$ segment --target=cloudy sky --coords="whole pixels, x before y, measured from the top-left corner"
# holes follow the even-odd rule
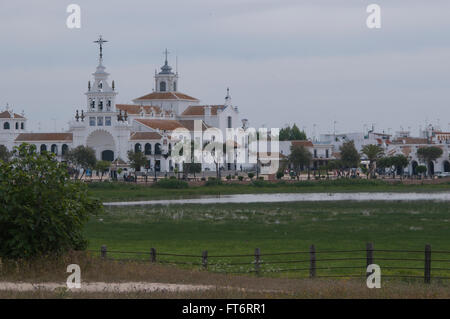
[[[428,122],[448,129],[450,121],[450,18],[450,0],[423,1],[419,0],[180,0],[153,1],[75,0],[42,0],[38,1],[4,0],[0,3],[0,106],[8,103],[17,112],[25,111],[31,130],[45,132],[66,128],[76,109],[85,107],[85,90],[97,63],[98,47],[92,43],[101,33],[108,41],[104,50],[104,63],[116,83],[119,103],[125,103],[152,91],[154,70],[163,64],[163,50],[167,47],[171,53],[169,60],[174,67],[177,54],[180,77],[179,90],[198,98],[205,104],[223,103],[226,87],[230,87],[234,104],[238,106],[243,117],[249,119],[252,126],[281,127],[295,122],[311,136],[315,126],[316,134],[332,132],[335,120],[337,132],[361,131],[373,123],[378,130],[393,133],[402,127],[416,132]],[[366,7],[372,3],[380,4],[382,11],[382,29],[368,29]],[[66,8],[71,2],[81,6],[81,29],[68,29]]]

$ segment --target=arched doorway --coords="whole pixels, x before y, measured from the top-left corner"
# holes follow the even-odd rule
[[[96,155],[97,159],[107,160],[114,161],[114,154],[116,150],[115,143],[113,136],[108,132],[104,130],[96,130],[89,135],[86,142],[87,146],[92,148],[96,151]]]
[[[434,175],[434,164],[431,160],[428,165],[428,175],[430,176]]]
[[[101,159],[104,161],[110,161],[110,162],[114,161],[114,152],[110,150],[104,150],[106,151],[102,151],[101,155]]]
[[[444,161],[443,164],[443,172],[450,172],[450,162],[448,161]]]
[[[417,169],[418,165],[417,161],[412,161],[411,165],[412,169],[412,175],[417,175]]]

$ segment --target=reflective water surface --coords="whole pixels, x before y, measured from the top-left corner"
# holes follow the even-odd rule
[[[229,203],[244,203],[267,202],[291,202],[314,201],[404,201],[411,201],[426,200],[450,202],[450,192],[422,193],[362,193],[289,193],[267,194],[241,194],[214,196],[202,196],[194,198],[184,199],[155,200],[141,201],[117,202],[102,203],[106,206],[121,206],[144,205],[158,205],[181,204],[206,204]]]

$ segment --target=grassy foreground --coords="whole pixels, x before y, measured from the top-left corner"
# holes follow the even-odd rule
[[[339,180],[303,181],[290,183],[282,182],[267,182],[255,181],[251,184],[227,183],[220,185],[190,186],[188,188],[176,189],[178,188],[170,189],[138,184],[118,182],[114,183],[108,182],[97,182],[89,184],[89,192],[94,196],[105,202],[122,201],[148,200],[153,199],[168,199],[194,197],[204,195],[218,195],[241,194],[264,193],[301,193],[324,192],[431,192],[450,191],[450,182],[435,184],[414,184],[390,183],[379,180],[363,180],[341,179]]]
[[[191,263],[195,265],[180,265],[192,269],[200,269],[201,256],[203,249],[208,251],[211,272],[248,272],[254,269],[252,264],[254,249],[260,247],[265,265],[261,266],[265,277],[303,278],[308,276],[308,270],[289,270],[295,268],[308,268],[308,263],[299,264],[279,263],[292,260],[308,260],[309,254],[278,256],[264,256],[265,253],[308,251],[311,244],[316,246],[317,251],[336,250],[364,250],[359,252],[335,254],[325,253],[318,255],[318,259],[327,259],[339,257],[359,258],[356,260],[317,262],[317,267],[326,268],[317,270],[318,275],[364,274],[366,243],[373,242],[376,249],[418,250],[417,253],[397,253],[375,252],[375,262],[381,265],[383,275],[412,275],[423,276],[424,244],[431,244],[433,250],[450,250],[450,209],[447,203],[425,202],[333,202],[267,203],[199,205],[140,206],[107,208],[104,214],[90,220],[85,230],[92,250],[99,251],[101,245],[107,245],[109,251],[149,252],[151,247],[157,248],[157,253],[193,254],[199,257],[158,256],[158,261]],[[445,269],[433,271],[433,275],[450,276],[450,255],[433,254],[433,258],[445,259],[449,262],[433,262],[433,267]],[[108,253],[111,257],[149,260],[149,255]],[[416,258],[418,261],[384,261],[380,258]],[[216,257],[231,254],[246,254],[251,256],[236,258]],[[361,267],[361,269],[326,269],[337,266],[348,267]],[[414,268],[418,269],[382,269],[389,266]],[[228,266],[238,262],[248,264]]]
[[[445,283],[426,285],[419,282],[412,283],[389,280],[383,280],[381,289],[368,289],[363,281],[345,279],[341,280],[269,278],[261,278],[250,276],[237,276],[225,274],[219,274],[193,269],[182,269],[172,266],[134,262],[124,262],[101,260],[84,253],[72,253],[60,259],[44,258],[31,263],[21,262],[10,264],[2,264],[0,271],[2,281],[16,281],[37,283],[50,282],[57,282],[61,284],[60,288],[50,291],[37,289],[33,291],[0,291],[0,298],[184,298],[220,298],[224,299],[237,298],[408,298],[450,298],[450,285]],[[116,292],[78,292],[65,290],[65,282],[67,278],[66,267],[72,263],[80,264],[82,282],[103,282],[107,283],[128,282],[142,282],[188,284],[213,286],[211,290],[195,291],[169,292],[165,291],[149,292],[137,291],[120,293]]]

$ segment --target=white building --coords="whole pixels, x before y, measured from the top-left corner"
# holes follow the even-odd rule
[[[118,94],[114,81],[110,82],[109,76],[103,63],[103,45],[106,41],[100,36],[98,42],[100,50],[98,64],[86,92],[86,104],[83,110],[77,110],[66,132],[56,133],[30,133],[26,131],[26,118],[9,110],[0,113],[1,130],[0,135],[0,144],[4,144],[10,149],[15,145],[25,142],[36,145],[38,150],[53,151],[60,159],[68,149],[83,145],[91,147],[95,150],[97,159],[112,161],[118,160],[127,161],[127,152],[131,150],[144,152],[148,160],[147,168],[153,169],[157,171],[168,172],[173,170],[175,165],[168,154],[171,150],[175,141],[171,140],[170,135],[173,130],[179,128],[185,128],[194,133],[194,120],[200,120],[202,132],[210,127],[219,128],[225,138],[226,128],[235,128],[241,126],[238,108],[232,105],[229,89],[223,104],[215,105],[200,105],[200,100],[179,91],[179,73],[174,73],[168,63],[167,52],[165,62],[160,71],[154,75],[156,90],[135,99],[129,104],[115,104]]]

